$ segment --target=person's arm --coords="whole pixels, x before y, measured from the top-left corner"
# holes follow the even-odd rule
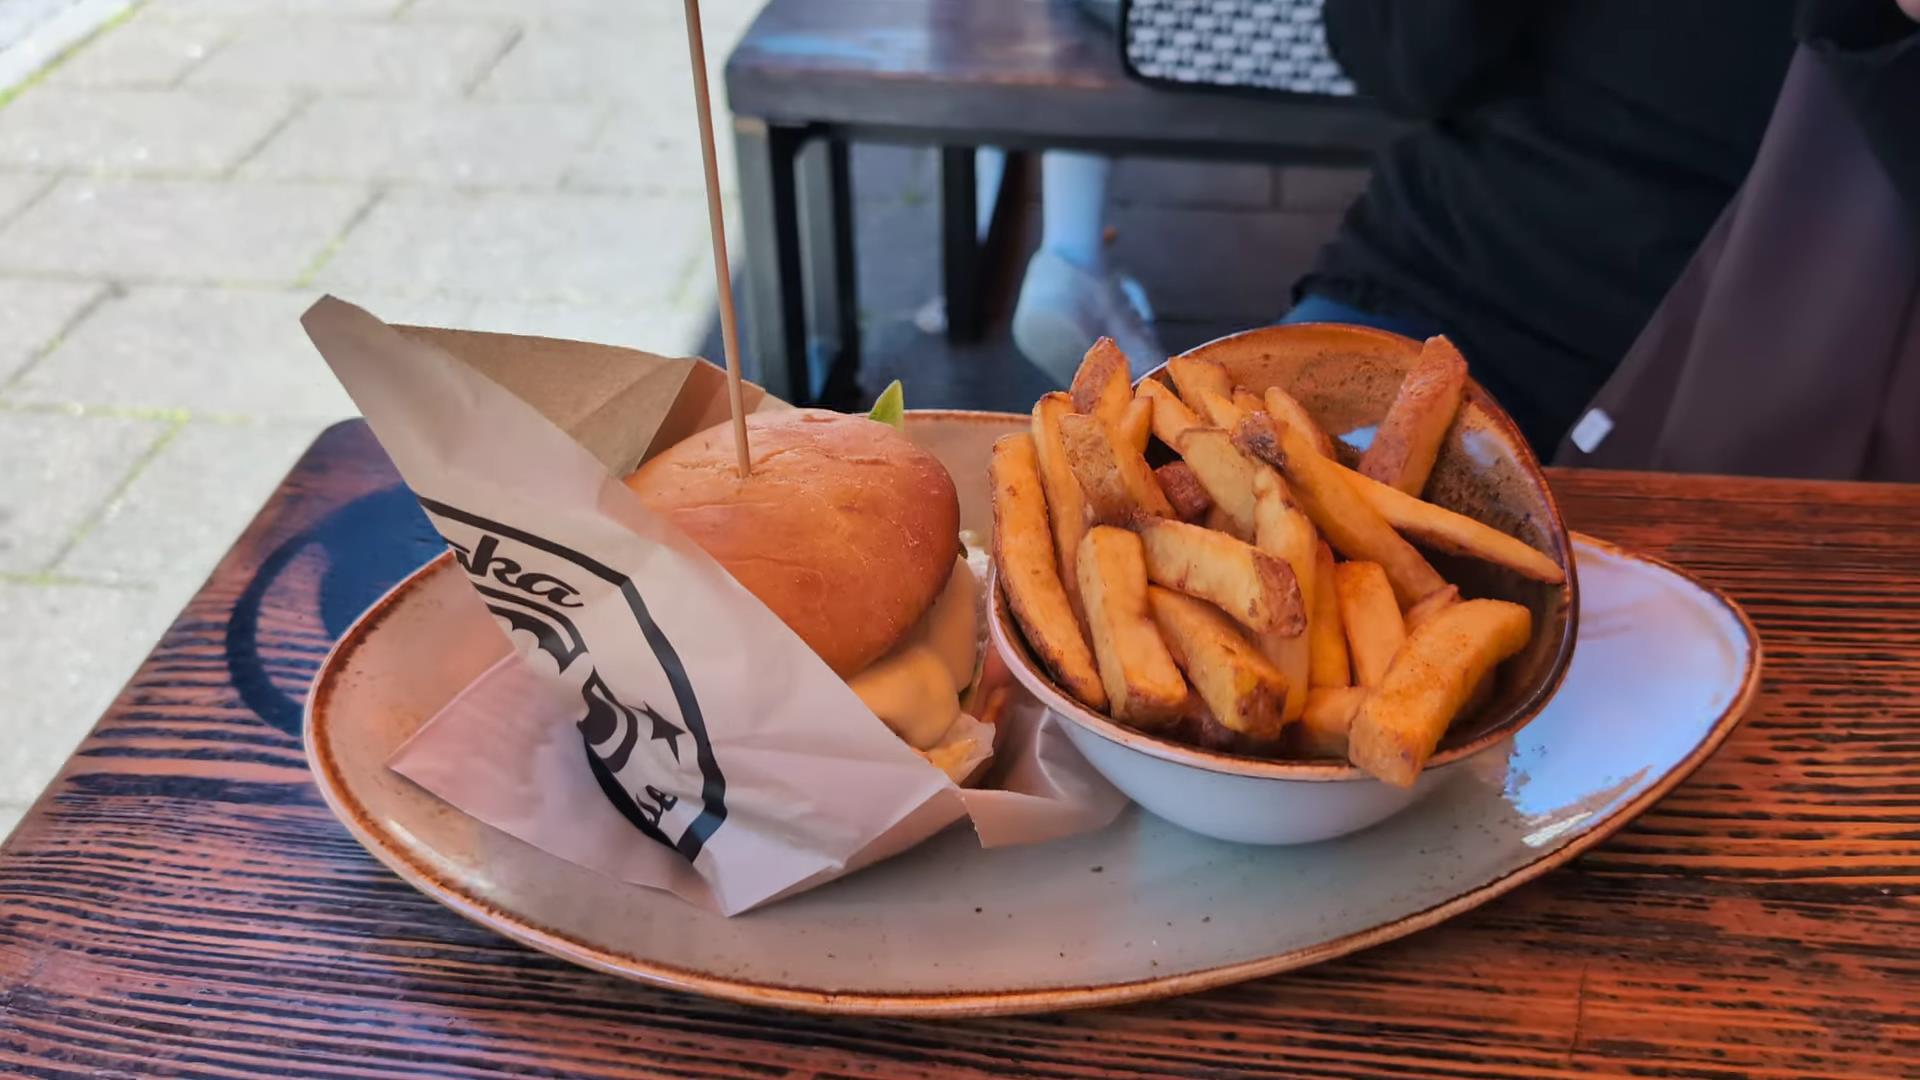
[[[1799,14],[1798,37],[1836,79],[1874,152],[1920,223],[1920,0],[1803,0]]]
[[[1443,117],[1471,98],[1481,77],[1507,57],[1538,6],[1538,0],[1325,0],[1323,14],[1331,52],[1361,92],[1380,101],[1391,112],[1418,119]]]

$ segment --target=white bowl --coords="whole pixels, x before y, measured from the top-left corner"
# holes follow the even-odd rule
[[[1564,583],[1548,586],[1486,564],[1432,554],[1436,566],[1470,596],[1492,596],[1528,605],[1535,618],[1534,640],[1503,667],[1497,691],[1486,705],[1455,723],[1410,789],[1385,784],[1340,759],[1266,759],[1221,752],[1138,731],[1079,704],[1055,685],[1030,653],[994,578],[990,632],[995,646],[1017,679],[1052,711],[1082,754],[1114,785],[1155,815],[1208,837],[1253,844],[1300,844],[1337,837],[1377,824],[1443,785],[1461,764],[1486,752],[1504,753],[1515,732],[1535,717],[1557,689],[1570,661],[1577,631],[1578,591],[1570,540],[1539,464],[1512,422],[1484,390],[1471,383],[1458,420],[1448,433],[1426,493],[1435,503],[1501,527],[1547,553],[1568,572]],[[1382,331],[1330,324],[1303,324],[1242,332],[1191,350],[1225,365],[1237,384],[1258,392],[1275,385],[1288,389],[1326,430],[1342,439],[1378,424],[1397,394],[1401,379],[1419,356],[1420,344]]]

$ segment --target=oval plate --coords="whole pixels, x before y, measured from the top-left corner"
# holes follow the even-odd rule
[[[1747,618],[1727,598],[1666,565],[1582,538],[1577,548],[1584,598],[1578,650],[1558,696],[1507,748],[1484,752],[1415,809],[1352,837],[1295,848],[1244,847],[1197,837],[1133,809],[1102,832],[1032,847],[983,851],[965,830],[952,830],[894,860],[766,909],[729,919],[569,864],[475,821],[384,767],[390,753],[508,647],[448,557],[413,573],[350,628],[323,665],[308,702],[307,755],[324,798],[360,843],[412,885],[478,924],[572,962],[639,981],[744,1002],[821,1012],[891,1015],[977,1015],[1048,1011],[1171,996],[1304,966],[1397,938],[1474,907],[1556,867],[1610,835],[1691,773],[1736,726],[1758,682],[1759,645]],[[1025,416],[909,413],[909,433],[948,463],[962,494],[964,526],[985,529],[987,452],[995,436],[1026,427]]]

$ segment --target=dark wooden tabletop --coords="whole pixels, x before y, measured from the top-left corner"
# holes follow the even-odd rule
[[[628,984],[559,963],[466,923],[409,888],[359,849],[328,813],[308,779],[297,732],[302,694],[328,646],[364,605],[440,547],[365,428],[356,422],[328,430],[268,504],[0,853],[0,1074],[42,1077],[473,1075],[743,1077],[1525,1077],[1627,1074],[1702,1078],[1915,1076],[1920,1063],[1920,488],[1560,473],[1555,484],[1574,527],[1672,559],[1739,598],[1763,631],[1769,670],[1751,717],[1698,773],[1640,820],[1578,861],[1452,922],[1386,946],[1300,972],[1163,1003],[1045,1017],[955,1022],[828,1020],[734,1006]]]
[[[1289,159],[1363,160],[1400,126],[1373,107],[1353,100],[1156,88],[1126,76],[1115,36],[1063,0],[770,0],[729,58],[726,74],[729,107],[735,115],[775,123],[833,125],[852,135],[927,132],[959,145],[1128,148],[1168,153],[1281,155]]]

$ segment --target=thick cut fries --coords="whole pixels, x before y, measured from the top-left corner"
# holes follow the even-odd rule
[[[1105,709],[1108,700],[1094,661],[1058,572],[1034,442],[1030,433],[1003,436],[994,445],[989,469],[994,519],[994,553],[1000,585],[1029,645],[1063,689],[1090,708]]]
[[[1072,414],[1072,402],[1064,392],[1051,392],[1039,398],[1033,409],[1031,427],[1059,569],[1059,575],[1077,615],[1082,611],[1075,563],[1080,542],[1089,525],[1086,498],[1073,472],[1065,447],[1059,420]]]
[[[1152,612],[1167,645],[1216,720],[1229,729],[1259,741],[1271,741],[1279,736],[1284,724],[1285,676],[1260,654],[1225,614],[1208,603],[1155,585],[1148,590]]]
[[[1349,761],[1380,779],[1396,786],[1411,786],[1447,729],[1482,679],[1488,676],[1499,663],[1523,649],[1532,634],[1529,609],[1506,601],[1478,599],[1457,603],[1430,620],[1408,639],[1386,676],[1361,705],[1349,733]]]
[[[1226,397],[1231,395],[1233,380],[1223,365],[1213,360],[1184,356],[1174,356],[1168,360],[1167,369],[1181,398],[1191,407],[1199,409],[1198,395],[1204,390]]]
[[[1441,443],[1458,410],[1469,374],[1466,360],[1443,335],[1428,338],[1415,365],[1404,378],[1401,387],[1362,458],[1359,471],[1373,479],[1416,497],[1422,492],[1436,460]]]
[[[1378,564],[1367,562],[1347,562],[1334,566],[1334,579],[1357,685],[1368,687],[1379,685],[1405,638],[1403,619],[1383,570]]]
[[[1261,411],[1264,407],[1263,400],[1245,387],[1235,386],[1229,399],[1242,414],[1248,412]]]
[[[1132,398],[1129,364],[1125,355],[1110,338],[1101,337],[1088,350],[1074,376],[1069,391],[1075,410],[1080,413],[1095,415],[1111,427],[1119,424],[1124,410]]]
[[[1148,398],[1132,398],[1126,404],[1116,427],[1121,442],[1136,453],[1145,454],[1152,433],[1153,403]]]
[[[1565,580],[1564,570],[1550,557],[1522,541],[1481,522],[1407,494],[1353,471],[1338,467],[1359,496],[1398,532],[1432,549],[1489,562],[1538,581],[1557,585]]]
[[[1204,388],[1197,391],[1194,404],[1197,414],[1210,425],[1231,432],[1237,424],[1248,413],[1227,396]]]
[[[1097,526],[1086,533],[1077,562],[1081,588],[1093,641],[1094,657],[1115,718],[1145,727],[1160,726],[1176,718],[1188,700],[1188,687],[1161,637],[1149,607],[1146,566],[1139,536],[1110,526]]]
[[[1368,691],[1361,687],[1316,687],[1310,691],[1300,723],[1290,729],[1289,737],[1294,747],[1305,756],[1347,759],[1350,727]]]
[[[1285,390],[1276,385],[1266,389],[1263,403],[1267,412],[1278,420],[1305,432],[1310,437],[1312,444],[1322,455],[1331,458],[1335,455],[1333,441],[1300,403]]]
[[[1318,536],[1309,519],[1292,500],[1284,480],[1271,468],[1257,469],[1254,480],[1256,531],[1256,545],[1262,550],[1284,561],[1293,572],[1307,617],[1303,632],[1292,636],[1269,631],[1259,638],[1260,649],[1290,681],[1285,713],[1288,722],[1298,719],[1304,709],[1311,675],[1311,633],[1318,581],[1316,562]]]
[[[1424,598],[1406,611],[1404,621],[1406,633],[1411,634],[1422,624],[1461,599],[1458,587],[1450,584]]]
[[[1323,540],[1317,544],[1314,598],[1309,620],[1310,656],[1310,686],[1331,688],[1346,687],[1352,683],[1349,655],[1334,577],[1335,564],[1331,549]]]
[[[1144,551],[1148,578],[1154,583],[1211,602],[1251,630],[1299,636],[1306,627],[1304,600],[1291,567],[1281,558],[1222,533],[1179,521],[1144,521],[1138,528]]]
[[[1142,381],[1136,390],[1137,399],[1150,400],[1152,407],[1152,434],[1170,448],[1177,448],[1181,434],[1190,428],[1200,426],[1201,422],[1194,412],[1175,392],[1156,380],[1148,379]]]
[[[1379,563],[1385,571],[1401,608],[1409,607],[1446,583],[1425,558],[1394,530],[1368,502],[1359,497],[1345,470],[1315,450],[1308,435],[1261,412],[1247,415],[1234,431],[1233,442],[1237,447],[1281,469],[1301,506],[1333,547],[1348,558]]]
[[[1213,506],[1213,501],[1190,465],[1184,461],[1174,461],[1155,469],[1155,478],[1180,519],[1189,522],[1201,522]]]
[[[1143,517],[1174,518],[1174,511],[1141,454],[1115,439],[1113,431],[1094,416],[1075,414],[1060,417],[1059,421],[1069,465],[1084,493],[1094,523],[1128,526]]]
[[[1253,477],[1262,466],[1237,449],[1229,433],[1221,429],[1208,427],[1195,427],[1183,433],[1175,447],[1192,470],[1217,508],[1231,524],[1230,532],[1242,539],[1253,539],[1256,527]]]

